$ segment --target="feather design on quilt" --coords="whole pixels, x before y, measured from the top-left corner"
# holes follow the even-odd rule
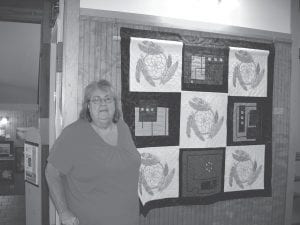
[[[232,153],[232,156],[235,161],[230,171],[229,182],[229,184],[232,188],[233,182],[233,181],[242,189],[244,189],[244,185],[250,185],[255,182],[261,172],[262,168],[261,164],[257,169],[257,164],[256,160],[252,160],[250,155],[246,152],[242,150],[235,150],[235,151],[236,152]]]
[[[189,104],[194,111],[192,112],[188,118],[187,124],[187,128],[186,132],[188,137],[190,137],[190,133],[192,129],[193,130],[195,134],[201,141],[205,141],[206,138],[212,138],[217,134],[221,127],[223,123],[224,119],[224,117],[223,117],[219,119],[218,111],[213,111],[211,106],[204,100],[200,98],[196,97],[193,97],[189,102]]]
[[[143,75],[146,81],[152,86],[156,86],[156,80],[158,80],[160,84],[165,84],[172,79],[175,73],[178,68],[178,60],[172,65],[172,56],[169,54],[167,57],[163,48],[158,44],[152,41],[143,41],[140,43],[138,45],[142,53],[136,65],[136,80],[139,84],[141,75]]]
[[[150,195],[163,191],[171,182],[173,178],[175,173],[175,169],[174,168],[170,171],[167,163],[162,163],[160,159],[156,156],[154,154],[148,153],[143,153],[142,152],[141,157],[142,164],[140,168],[139,191],[141,196],[142,194],[142,188],[144,188],[146,192]]]

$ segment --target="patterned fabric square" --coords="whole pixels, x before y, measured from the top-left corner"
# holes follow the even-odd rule
[[[270,103],[263,98],[253,98],[233,97],[229,97],[228,104],[228,115],[227,122],[228,120],[227,128],[228,126],[227,139],[227,145],[234,145],[257,144],[262,144],[271,139],[271,128],[272,122],[270,117],[271,109]]]
[[[223,190],[223,165],[225,148],[221,148],[217,149],[181,149],[180,156],[181,177],[180,178],[181,182],[180,195],[182,197],[199,197],[210,196],[219,193]]]
[[[130,67],[129,71],[130,81],[129,85],[130,91],[143,92],[181,92],[182,63],[182,49],[183,43],[175,41],[141,38],[131,37],[130,42]]]
[[[228,87],[228,92],[230,96],[248,96],[263,97],[267,97],[268,67],[268,61],[269,51],[265,50],[244,48],[230,47],[229,58],[229,64]]]
[[[140,174],[138,188],[138,193],[142,204],[145,205],[147,202],[159,199],[171,198],[175,198],[179,197],[179,148],[175,147],[165,146],[167,147],[139,148],[138,150],[141,156],[142,163],[140,169]]]
[[[180,147],[185,148],[195,148],[218,147],[226,147],[227,119],[227,94],[220,93],[198,92],[187,92],[183,91],[181,99],[181,107],[180,130]]]
[[[230,146],[226,147],[225,160],[224,192],[242,191],[251,190],[264,189],[265,151],[265,145],[248,145],[246,146]]]
[[[134,92],[126,97],[126,104],[123,104],[124,119],[130,128],[135,143],[138,148],[145,147],[170,146],[179,146],[180,102],[181,97],[180,93],[150,93]]]
[[[135,136],[168,136],[169,134],[169,108],[163,107],[156,107],[155,109],[151,109],[156,112],[149,115],[144,116],[141,111],[145,109],[140,106],[135,108]],[[145,120],[145,116],[147,116],[147,119]]]
[[[204,91],[223,92],[227,92],[228,62],[228,48],[206,47],[195,45],[185,45],[183,51],[184,58],[183,63],[183,70],[182,89],[185,90]]]

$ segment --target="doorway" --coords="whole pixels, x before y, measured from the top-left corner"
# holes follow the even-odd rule
[[[38,87],[39,65],[41,24],[12,22],[0,21],[0,65],[1,69],[0,76],[0,116],[3,122],[1,123],[0,148],[3,149],[10,148],[4,154],[0,154],[0,210],[6,213],[1,213],[1,222],[10,225],[24,225],[26,220],[25,215],[25,193],[24,170],[24,140],[22,137],[23,131],[30,127],[38,127],[39,119],[38,94]]]

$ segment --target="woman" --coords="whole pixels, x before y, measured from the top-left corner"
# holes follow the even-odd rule
[[[140,157],[133,142],[129,128],[124,121],[120,120],[120,112],[118,108],[117,100],[110,83],[104,79],[98,82],[93,82],[86,87],[84,97],[83,107],[78,120],[64,129],[59,137],[55,142],[48,158],[48,163],[46,169],[46,176],[51,196],[61,219],[62,223],[68,225],[138,225],[139,206],[137,190],[138,178],[140,162]]]

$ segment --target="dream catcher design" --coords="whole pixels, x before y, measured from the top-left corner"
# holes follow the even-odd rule
[[[218,111],[213,111],[211,106],[207,102],[200,98],[196,97],[194,97],[190,102],[189,100],[189,104],[194,110],[188,117],[186,133],[189,138],[191,137],[191,131],[193,131],[198,138],[202,141],[205,141],[206,138],[212,139],[218,132],[222,126],[224,119],[224,117],[220,118],[219,117]]]
[[[238,50],[235,54],[236,59],[240,62],[234,67],[233,76],[233,86],[236,87],[236,85],[237,81],[238,81],[242,88],[246,91],[250,89],[254,89],[259,85],[263,78],[265,74],[265,70],[260,68],[260,63],[255,62],[251,54],[247,51],[243,50]]]
[[[140,195],[143,195],[143,188],[149,195],[153,195],[161,192],[168,187],[171,182],[173,178],[175,173],[175,168],[170,171],[167,163],[162,163],[158,157],[153,154],[149,153],[142,153],[141,156],[141,163],[139,181],[139,191]]]
[[[149,84],[154,87],[158,85],[163,85],[165,84],[174,77],[175,73],[178,68],[178,61],[172,63],[172,57],[169,53],[168,57],[165,53],[163,48],[158,44],[151,41],[143,41],[137,45],[142,52],[143,53],[137,61],[135,77],[137,82],[140,83],[141,74]]]
[[[262,170],[262,165],[258,166],[256,160],[253,161],[248,153],[242,150],[235,150],[235,151],[236,152],[232,153],[232,156],[235,161],[230,171],[229,180],[229,184],[232,188],[233,184],[233,180],[241,189],[244,189],[244,185],[248,185],[249,186],[255,182],[260,174]]]

